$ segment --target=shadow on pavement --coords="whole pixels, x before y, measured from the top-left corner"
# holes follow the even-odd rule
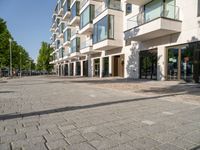
[[[72,111],[79,110],[94,108],[96,108],[106,106],[118,104],[128,103],[137,101],[150,100],[150,99],[155,100],[159,98],[168,97],[176,96],[181,94],[168,94],[170,95],[165,95],[150,97],[135,98],[135,99],[122,100],[110,102],[106,102],[94,104],[79,106],[72,106],[60,108],[47,110],[41,111],[32,112],[20,114],[10,114],[0,115],[0,120],[6,120],[18,118],[28,117],[41,115],[57,113],[62,112]]]
[[[0,91],[0,94],[13,93],[15,92],[13,91]]]

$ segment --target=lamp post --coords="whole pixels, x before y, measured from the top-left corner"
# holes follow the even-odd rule
[[[10,45],[10,75],[12,78],[12,50],[11,49],[12,39],[9,39]]]
[[[20,51],[20,79],[22,75],[21,70],[22,72],[21,61],[21,57],[22,53]]]
[[[32,70],[31,72],[32,67],[31,69],[32,61],[30,59],[30,77],[32,74]]]

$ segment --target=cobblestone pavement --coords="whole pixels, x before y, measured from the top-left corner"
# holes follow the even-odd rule
[[[200,104],[198,101],[200,90],[199,85],[177,83],[173,82],[158,82],[114,80],[100,80],[79,79],[48,77],[29,77],[25,78],[8,80],[0,83],[0,150],[25,150],[51,150],[55,149],[60,150],[98,150],[102,149],[111,150],[179,150],[188,149],[196,150],[200,149]]]

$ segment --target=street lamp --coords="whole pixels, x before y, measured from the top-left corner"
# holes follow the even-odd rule
[[[9,39],[10,45],[10,75],[12,78],[12,53],[11,49],[12,39]]]
[[[22,75],[21,72],[22,71],[21,68],[22,70],[21,63],[21,57],[22,53],[20,51],[20,79]]]

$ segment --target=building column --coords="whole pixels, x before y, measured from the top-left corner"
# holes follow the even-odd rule
[[[104,77],[103,76],[103,68],[104,70],[103,65],[103,57],[98,58],[100,59],[100,78]]]
[[[81,71],[80,77],[81,76],[83,76],[83,72],[84,68],[83,69],[84,65],[83,67],[83,61],[80,61]]]
[[[164,46],[159,46],[157,50],[157,63],[158,61],[157,66],[157,80],[165,80],[165,73],[166,67],[165,69],[166,65],[165,67],[166,62],[165,64],[166,53],[165,48]]]
[[[90,58],[92,57],[88,57],[88,75],[89,77],[93,77],[93,59]]]
[[[74,66],[73,70],[74,68],[74,72],[73,76],[76,76],[76,62],[74,62]]]
[[[109,76],[112,76],[113,64],[112,65],[113,60],[112,62],[113,58],[112,56],[109,56]]]

